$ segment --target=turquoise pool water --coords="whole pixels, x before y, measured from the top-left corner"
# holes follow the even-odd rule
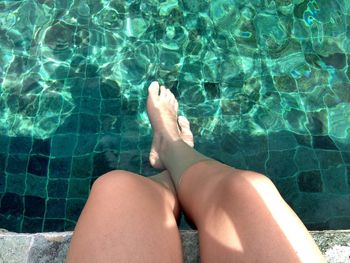
[[[145,111],[146,88],[152,80],[158,80],[171,88],[179,100],[181,114],[185,114],[191,121],[197,150],[235,167],[254,170],[268,175],[276,184],[282,195],[310,229],[338,229],[350,227],[350,80],[350,2],[344,0],[326,1],[290,0],[210,1],[170,0],[166,1],[50,0],[12,1],[0,1],[0,227],[19,232],[55,231],[72,230],[89,193],[91,183],[100,175],[114,169],[125,169],[148,176],[155,173],[148,163],[148,154],[151,142],[151,130]]]

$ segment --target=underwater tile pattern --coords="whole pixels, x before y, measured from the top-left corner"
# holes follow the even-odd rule
[[[186,115],[191,121],[197,149],[207,155],[238,168],[249,169],[263,173],[270,177],[286,200],[310,229],[338,229],[350,227],[350,67],[350,2],[345,0],[253,0],[247,1],[225,0],[210,1],[170,0],[127,0],[123,1],[93,0],[13,0],[0,2],[0,227],[19,232],[32,232],[72,230],[85,203],[94,180],[104,173],[114,169],[124,169],[148,176],[157,172],[150,167],[147,157],[151,142],[151,132],[145,109],[146,88],[152,80],[157,80],[171,88],[180,103],[180,113]]]

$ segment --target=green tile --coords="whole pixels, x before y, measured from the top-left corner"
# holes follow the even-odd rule
[[[84,206],[86,201],[83,199],[67,199],[66,212],[66,218],[69,220],[73,221],[77,221],[78,218]]]
[[[299,147],[301,146],[297,147],[295,157],[294,159],[296,164],[301,171],[314,170],[320,169],[319,168],[319,162],[315,152],[314,149],[306,147]]]
[[[301,192],[322,192],[323,190],[323,183],[321,175],[322,174],[318,171],[306,171],[308,172],[303,172],[298,175],[298,182],[299,188]]]
[[[85,155],[87,156],[75,157],[72,160],[72,167],[71,176],[74,178],[90,178],[92,174],[92,170],[93,160],[92,155]]]
[[[70,157],[65,157],[63,158],[54,158],[50,159],[49,166],[49,177],[52,178],[68,178],[70,175],[72,167],[72,158]]]
[[[78,136],[78,140],[77,145],[74,151],[74,155],[80,156],[81,155],[91,154],[95,149],[97,145],[98,135],[96,134],[83,134]]]
[[[266,161],[266,166],[267,176],[272,177],[289,177],[295,175],[298,170],[298,169],[294,161],[295,150],[286,150],[284,151],[273,151],[269,152],[269,157],[267,163]]]
[[[47,198],[48,196],[47,187],[47,183],[48,179],[45,177],[38,176],[30,174],[27,174],[26,179],[26,189],[25,194],[28,195],[33,195],[38,196],[43,198]]]
[[[1,135],[0,138],[0,153],[7,153],[8,151],[9,141],[10,143],[10,138],[6,136]]]
[[[46,218],[51,219],[61,219],[65,218],[66,201],[66,197],[62,198],[49,198],[47,201]]]
[[[28,233],[33,233],[42,232],[43,222],[43,218],[32,218],[24,217],[23,221],[22,228],[21,232]]]
[[[325,186],[325,191],[329,193],[340,194],[348,194],[350,189],[349,189],[346,166],[338,165],[340,166],[335,167],[331,167],[327,169],[323,170],[321,170],[322,176]]]
[[[69,180],[68,198],[87,198],[90,191],[90,178],[86,179],[77,179],[73,178]]]
[[[96,115],[88,114],[81,113],[79,116],[79,132],[82,133],[96,133],[100,131],[100,122],[97,116]]]
[[[338,166],[338,165],[343,163],[343,161],[341,155],[339,151],[329,150],[320,150],[316,149],[315,151],[320,164],[321,169],[327,169],[329,168]]]
[[[66,179],[51,179],[48,181],[47,190],[48,194],[46,195],[50,198],[58,198],[67,197],[68,186],[68,182],[70,182]]]
[[[72,156],[77,142],[77,136],[66,134],[68,135],[59,135],[53,136],[52,140],[51,155],[55,157],[68,157]]]
[[[6,172],[11,173],[17,173],[15,174],[22,173],[26,173],[28,164],[28,155],[18,154],[14,155],[9,155],[7,159],[7,163]]]
[[[6,192],[11,193],[15,193],[19,195],[23,195],[25,191],[26,185],[26,178],[25,174],[18,173],[18,174],[7,173],[6,176]]]

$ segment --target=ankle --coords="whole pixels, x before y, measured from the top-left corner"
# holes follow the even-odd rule
[[[159,154],[161,156],[166,157],[170,151],[171,151],[175,144],[183,140],[178,136],[174,135],[161,135],[160,138],[159,143],[160,141]],[[166,159],[165,157],[164,159]]]

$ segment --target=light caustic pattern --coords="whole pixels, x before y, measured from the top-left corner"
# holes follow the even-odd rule
[[[343,0],[328,1],[324,0],[255,0],[247,1],[225,0],[212,1],[168,0],[132,0],[118,1],[96,0],[30,0],[26,1],[0,1],[0,134],[14,141],[17,137],[41,140],[51,140],[51,151],[47,157],[52,159],[83,154],[92,170],[99,165],[95,160],[109,164],[109,169],[121,168],[146,173],[143,168],[150,142],[150,126],[145,113],[146,87],[155,79],[171,88],[180,102],[180,111],[190,119],[199,151],[236,167],[255,170],[266,174],[274,181],[285,198],[309,225],[315,227],[339,227],[346,218],[350,219],[350,209],[340,205],[349,201],[350,139],[350,80],[349,57],[350,47],[349,22],[350,2]],[[78,146],[84,140],[101,147],[91,146],[89,153],[87,143]],[[67,141],[71,142],[64,150],[60,145]],[[72,167],[67,173],[74,179]]]

